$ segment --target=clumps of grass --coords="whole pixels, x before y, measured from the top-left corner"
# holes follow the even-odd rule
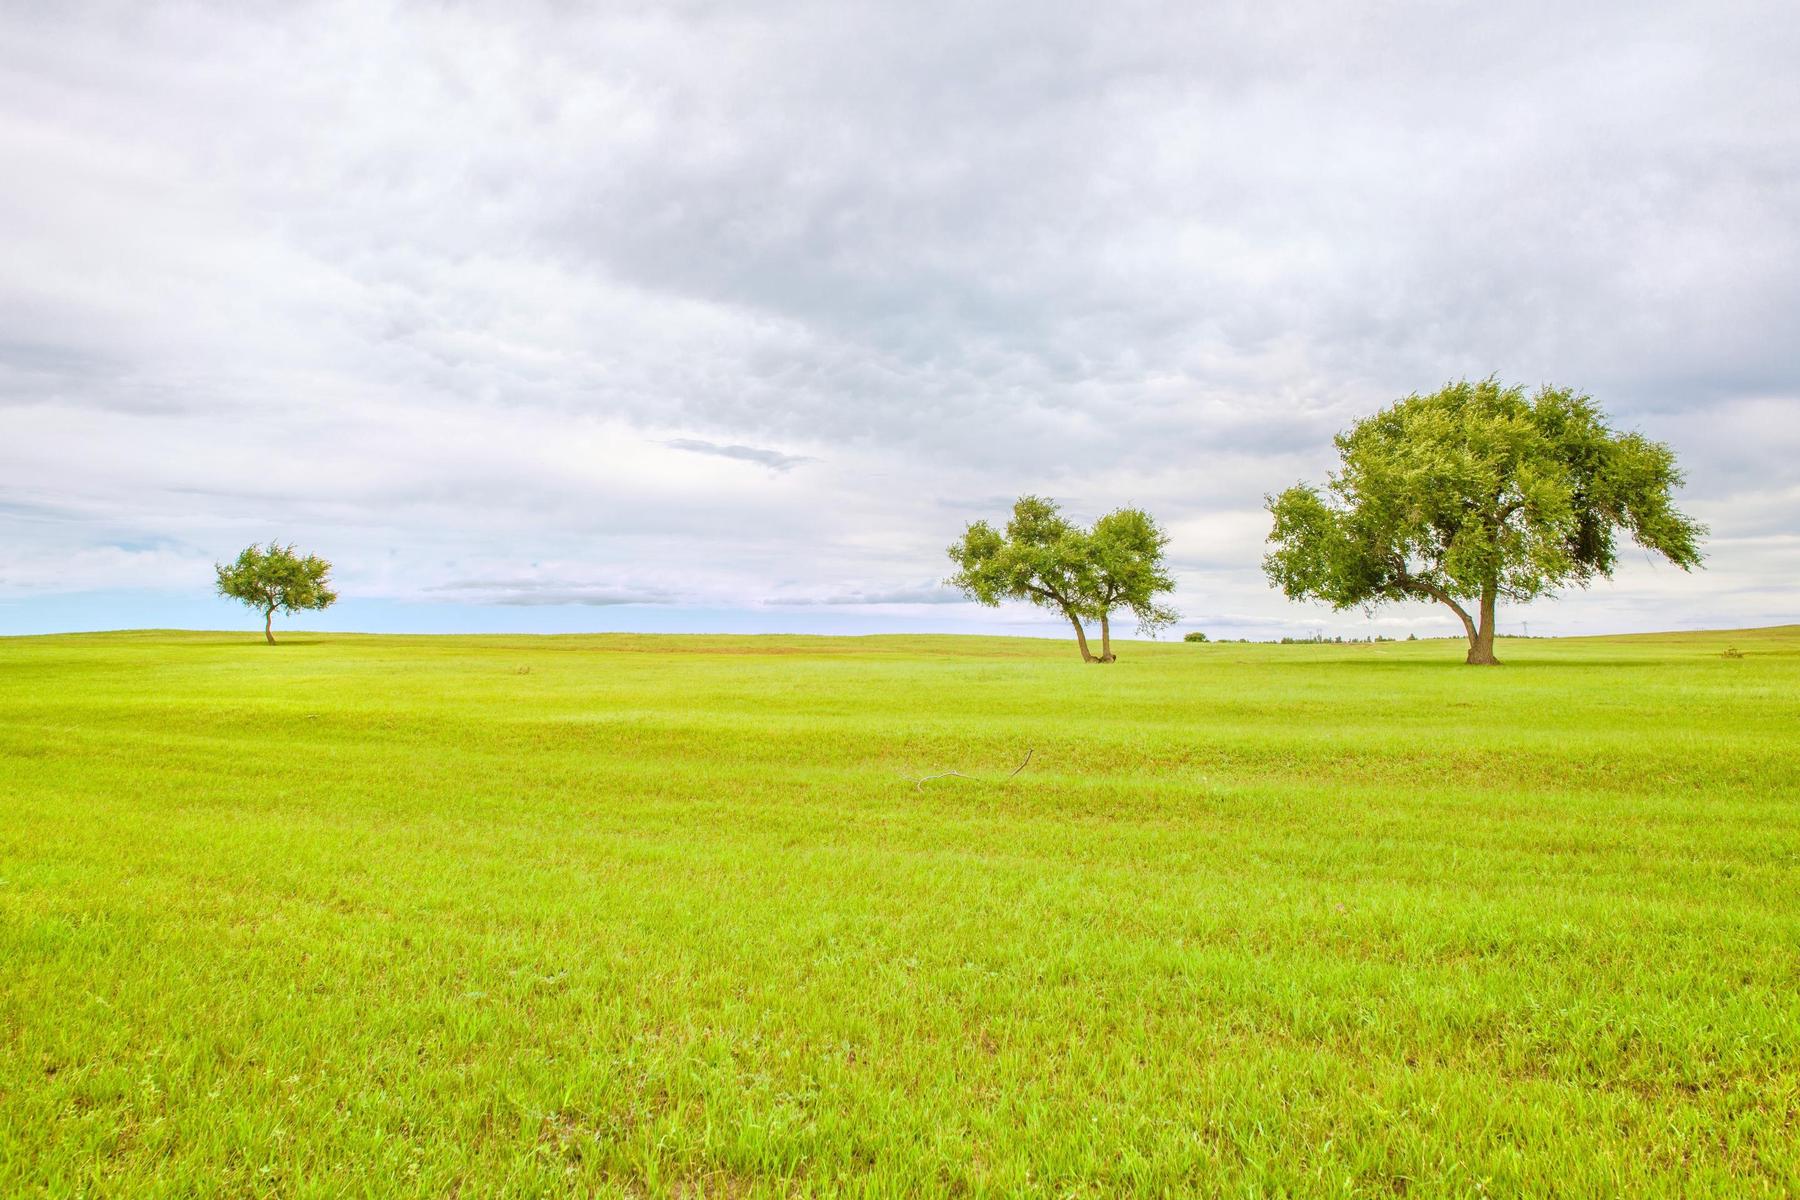
[[[524,676],[532,673],[533,668],[528,665],[523,665],[515,668],[513,672],[516,675]]]

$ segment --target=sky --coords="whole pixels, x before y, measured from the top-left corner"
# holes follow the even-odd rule
[[[212,596],[213,564],[272,536],[330,558],[343,602],[290,627],[378,630],[963,631],[1061,636],[1053,618],[1026,607],[978,608],[942,587],[947,543],[1024,492],[1053,496],[1082,521],[1124,504],[1148,508],[1169,530],[1181,624],[1219,636],[1456,634],[1454,617],[1426,605],[1345,614],[1286,600],[1262,578],[1267,495],[1333,467],[1332,434],[1399,397],[1464,377],[1571,386],[1592,395],[1619,425],[1671,443],[1687,473],[1682,505],[1711,526],[1706,570],[1689,575],[1631,549],[1614,581],[1501,614],[1501,631],[1539,634],[1766,625],[1800,618],[1800,6],[1776,3],[1252,4],[930,3],[82,4],[0,0],[0,633],[140,627],[256,628],[257,618]]]

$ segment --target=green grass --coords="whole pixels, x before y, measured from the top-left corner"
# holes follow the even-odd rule
[[[145,633],[0,640],[0,1195],[258,1196],[725,1195],[1796,1195],[1800,1170],[1800,627],[1755,632],[1505,643],[1501,670],[1464,669],[1456,642],[1343,646],[1135,645],[1113,667],[1083,666],[1064,643],[972,638],[394,637]]]

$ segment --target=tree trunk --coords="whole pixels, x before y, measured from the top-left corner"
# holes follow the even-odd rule
[[[1109,613],[1103,612],[1100,616],[1100,623],[1102,639],[1102,649],[1099,661],[1103,663],[1110,663],[1116,661],[1116,656],[1111,652],[1110,644]]]
[[[265,614],[265,638],[268,644],[275,645],[275,640],[272,634],[272,619],[274,608],[269,608]]]
[[[1428,593],[1452,610],[1461,622],[1470,645],[1470,657],[1467,661],[1474,662],[1473,655],[1478,633],[1477,625],[1468,612],[1447,593],[1434,589]]]
[[[1074,628],[1083,662],[1091,662],[1096,661],[1089,648],[1084,629],[1078,616],[1072,611],[1065,608],[1065,614],[1071,622]]]
[[[1480,603],[1479,626],[1470,632],[1470,649],[1465,662],[1470,665],[1499,665],[1494,653],[1494,642],[1497,594],[1497,587],[1491,582],[1484,587]]]
[[[1469,644],[1469,650],[1465,662],[1471,665],[1499,665],[1493,651],[1495,615],[1497,596],[1497,580],[1488,580],[1483,589],[1479,606],[1480,623],[1446,590],[1433,584],[1402,575],[1407,587],[1416,595],[1430,597],[1451,608],[1463,625]]]

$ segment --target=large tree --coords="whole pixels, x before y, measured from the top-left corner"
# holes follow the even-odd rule
[[[265,639],[273,646],[272,619],[276,611],[291,613],[302,610],[322,610],[336,601],[337,595],[329,586],[330,562],[313,555],[299,556],[293,546],[271,541],[267,547],[251,546],[244,549],[233,564],[215,564],[218,594],[245,603],[265,616]]]
[[[1176,619],[1176,613],[1156,603],[1156,597],[1174,588],[1162,558],[1167,539],[1151,517],[1137,509],[1120,509],[1101,518],[1091,530],[1083,530],[1064,518],[1054,501],[1034,496],[1020,497],[1003,532],[984,521],[973,522],[947,552],[959,570],[946,581],[984,605],[997,606],[1005,600],[1023,600],[1059,613],[1071,622],[1083,661],[1114,662],[1110,641],[1110,614],[1120,608],[1130,609],[1138,618],[1140,630],[1152,633]],[[1102,653],[1096,658],[1089,645],[1084,622],[1097,619],[1102,631]]]
[[[1303,483],[1269,499],[1275,549],[1264,559],[1265,574],[1292,599],[1320,599],[1339,609],[1421,598],[1442,603],[1457,615],[1468,637],[1468,664],[1493,664],[1495,613],[1500,600],[1525,603],[1569,584],[1582,586],[1613,573],[1619,529],[1685,571],[1700,565],[1703,526],[1677,510],[1672,495],[1683,479],[1669,447],[1635,434],[1615,431],[1590,397],[1545,386],[1532,395],[1492,379],[1452,384],[1433,394],[1409,396],[1336,437],[1342,465],[1322,490]]]

